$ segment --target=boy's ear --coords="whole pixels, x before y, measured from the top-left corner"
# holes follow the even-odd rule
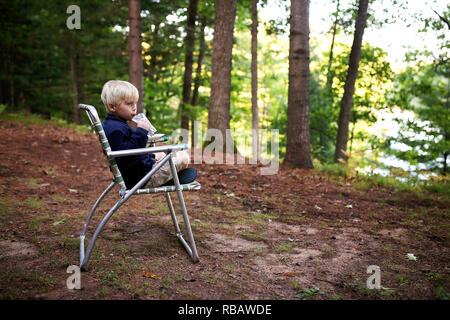
[[[115,105],[113,104],[108,104],[108,111],[110,112],[114,112],[115,110]]]

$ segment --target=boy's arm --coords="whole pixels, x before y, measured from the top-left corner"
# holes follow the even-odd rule
[[[121,130],[116,130],[110,133],[108,139],[110,144],[113,151],[133,149],[140,148],[145,148],[148,138],[148,131],[142,128],[138,127],[135,131],[134,130],[130,136],[128,133]]]

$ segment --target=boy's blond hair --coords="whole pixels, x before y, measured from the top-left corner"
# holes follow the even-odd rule
[[[108,109],[108,105],[111,104],[116,105],[125,100],[128,101],[133,101],[137,102],[139,98],[139,93],[137,88],[132,84],[126,81],[116,80],[110,80],[104,84],[101,95],[101,99],[106,108]]]

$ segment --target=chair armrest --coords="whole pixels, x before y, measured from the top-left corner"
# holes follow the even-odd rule
[[[168,141],[168,137],[164,136],[164,134],[154,134],[156,135],[150,136],[148,138],[148,143],[163,142]]]
[[[109,152],[106,154],[108,158],[113,158],[127,156],[132,156],[146,154],[150,153],[165,152],[177,151],[181,150],[188,149],[188,145],[186,144],[178,144],[176,145],[160,146],[156,147],[146,148],[130,149],[126,150],[114,151]]]

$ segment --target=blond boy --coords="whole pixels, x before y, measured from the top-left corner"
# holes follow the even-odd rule
[[[102,124],[109,143],[113,151],[142,148],[146,148],[150,126],[150,122],[145,118],[141,119],[134,128],[127,124],[136,114],[137,110],[136,104],[139,97],[138,89],[129,82],[118,80],[110,80],[104,84],[101,95],[102,102],[109,111]],[[154,154],[151,153],[143,155],[122,157],[115,158],[128,189],[132,188],[136,183],[140,181],[165,154],[161,153]],[[184,170],[188,165],[190,161],[190,155],[185,151],[178,151],[173,157],[176,168],[178,172],[183,170],[184,175],[190,180],[194,180],[196,175],[195,169]],[[145,186],[150,187],[154,187],[162,185],[168,182],[172,177],[169,162],[166,162],[150,179]]]

